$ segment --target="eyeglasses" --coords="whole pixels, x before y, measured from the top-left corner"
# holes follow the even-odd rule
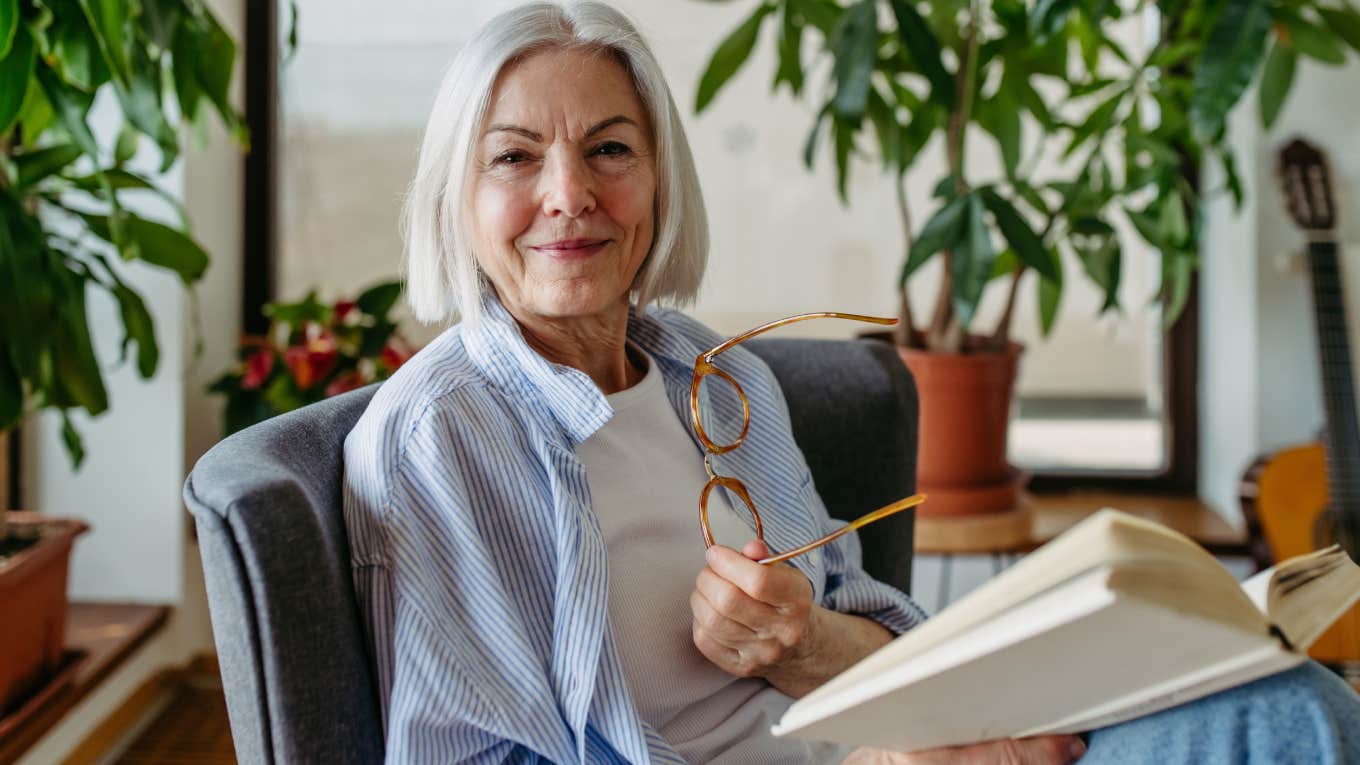
[[[836,318],[885,325],[895,325],[898,319],[832,312],[817,312],[797,315],[767,323],[727,340],[697,357],[690,395],[691,422],[706,451],[704,462],[709,479],[700,496],[700,524],[705,546],[712,547],[714,541],[708,518],[708,499],[714,488],[720,486],[727,489],[745,504],[753,519],[757,538],[764,542],[763,528],[760,516],[744,484],[737,478],[717,474],[712,465],[713,456],[733,451],[742,445],[750,427],[750,412],[749,403],[739,383],[729,374],[713,365],[714,359],[723,352],[755,336],[795,322],[821,318]],[[699,403],[701,386],[705,377],[714,374],[732,388],[740,399],[743,412],[743,422],[739,433],[733,441],[723,444],[715,442],[703,425]],[[795,549],[760,560],[764,566],[785,561],[826,544],[849,532],[924,502],[926,498],[924,494],[915,494],[869,513],[827,535]]]

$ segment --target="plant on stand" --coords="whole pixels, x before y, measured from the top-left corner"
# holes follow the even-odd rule
[[[1033,281],[1042,334],[1053,327],[1065,283],[1077,268],[1103,292],[1102,312],[1118,309],[1123,255],[1135,235],[1160,253],[1161,281],[1157,294],[1165,327],[1174,323],[1186,304],[1197,264],[1202,206],[1209,193],[1198,184],[1198,169],[1207,161],[1221,164],[1227,192],[1240,207],[1242,195],[1228,138],[1227,115],[1260,72],[1260,119],[1269,126],[1281,111],[1300,55],[1330,65],[1345,63],[1347,46],[1360,51],[1360,14],[1344,0],[1123,0],[946,0],[929,4],[908,0],[765,0],[717,47],[699,83],[696,110],[701,112],[748,58],[766,21],[772,22],[778,61],[772,87],[813,99],[818,109],[806,142],[804,161],[810,168],[821,145],[829,143],[843,203],[852,155],[875,156],[896,181],[896,198],[906,242],[897,285],[900,319],[893,338],[922,391],[919,481],[932,498],[922,512],[969,513],[1012,509],[1023,478],[1006,464],[1006,427],[1020,347],[1011,338],[1017,294],[1024,282]],[[940,264],[933,306],[913,305],[908,280],[932,259]],[[983,326],[976,313],[985,288],[994,279],[1005,279],[1006,301],[997,323]],[[1111,37],[1113,23],[1123,20],[1155,29],[1148,43],[1135,50]],[[948,163],[942,175],[927,178],[912,170],[928,146],[941,145]],[[999,162],[970,162],[968,136],[976,132],[992,137]],[[936,208],[926,217],[909,208],[906,185],[932,189]],[[816,43],[817,56],[804,55],[807,42]],[[817,78],[826,88],[807,87]]]
[[[125,277],[134,269],[149,267],[174,272],[188,288],[202,277],[210,258],[189,234],[188,223],[177,203],[130,162],[147,141],[157,148],[163,172],[179,157],[181,125],[203,126],[209,112],[216,112],[242,145],[246,144],[244,121],[227,99],[237,46],[213,15],[199,0],[0,0],[0,438],[37,411],[54,410],[61,415],[63,439],[73,465],[79,468],[85,449],[69,414],[76,409],[99,416],[110,404],[102,373],[108,362],[96,353],[87,316],[88,301],[110,300],[120,314],[122,356],[146,379],[156,373],[159,357],[153,318],[143,298]],[[0,716],[54,672],[64,645],[66,563],[73,537],[85,529],[84,523],[45,520],[33,513],[0,513],[0,665]],[[120,132],[101,141],[87,119],[97,95],[118,107],[123,122]],[[177,215],[169,224],[137,215],[124,206],[125,198],[147,193],[167,200]]]

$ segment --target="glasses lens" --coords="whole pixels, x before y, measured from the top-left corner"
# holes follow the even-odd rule
[[[715,372],[702,376],[699,387],[699,403],[700,423],[709,440],[720,449],[735,445],[741,437],[745,422],[744,408],[740,390],[735,383]]]
[[[750,509],[737,491],[729,491],[720,486],[714,488],[708,500],[708,520],[714,543],[739,550],[750,540],[757,538],[755,517]]]

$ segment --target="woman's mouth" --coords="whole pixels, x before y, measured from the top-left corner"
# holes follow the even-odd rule
[[[559,260],[569,260],[589,257],[602,249],[610,241],[606,239],[566,239],[534,246],[530,248],[540,253]]]

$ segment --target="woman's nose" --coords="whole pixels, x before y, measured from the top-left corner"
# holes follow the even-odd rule
[[[543,213],[549,216],[564,215],[570,218],[580,217],[594,209],[596,203],[594,187],[590,169],[582,158],[575,156],[568,156],[563,152],[549,159],[543,182]]]

